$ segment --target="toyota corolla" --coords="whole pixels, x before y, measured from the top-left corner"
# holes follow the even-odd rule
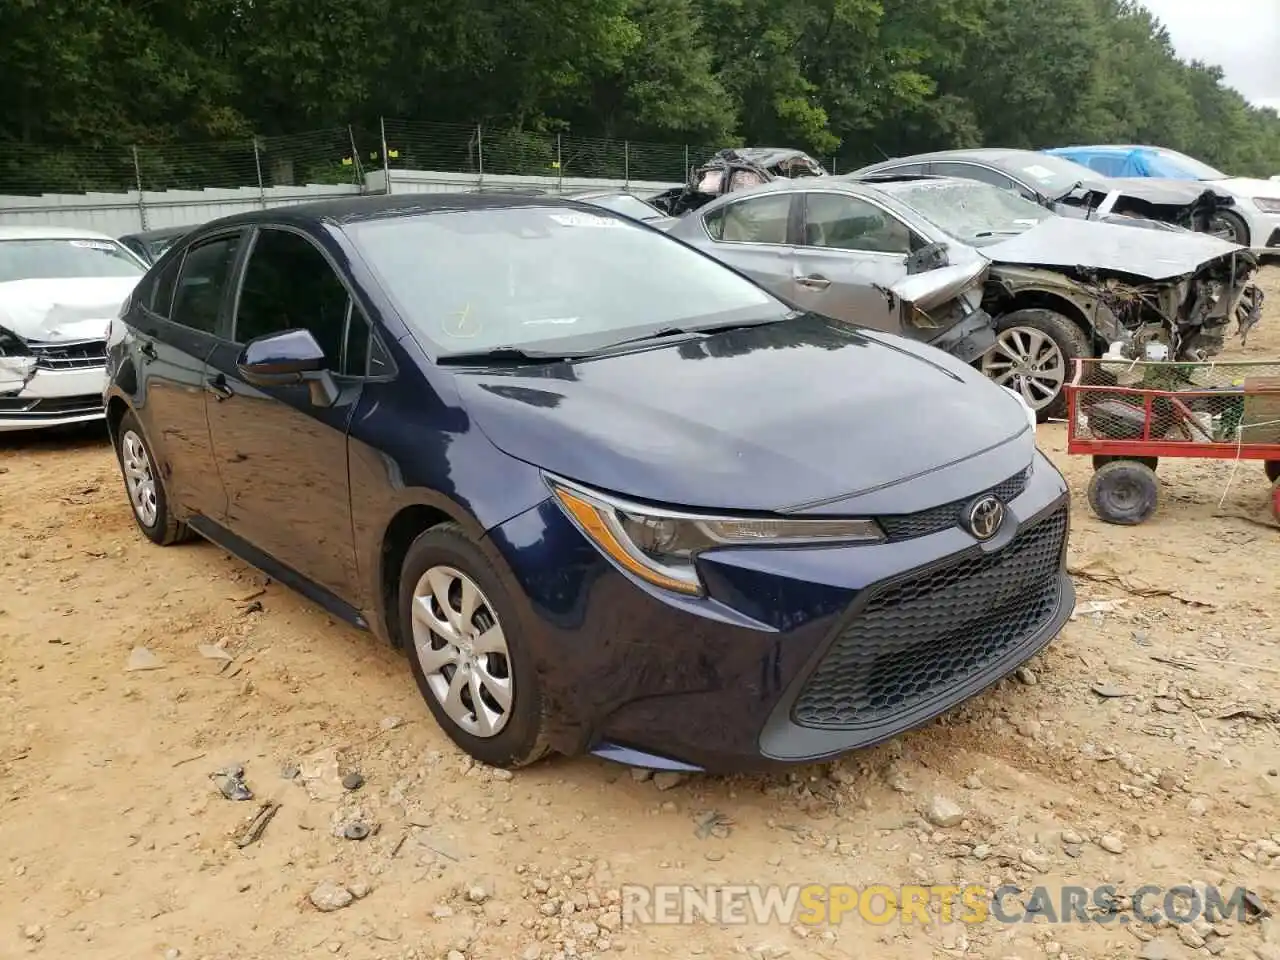
[[[1034,430],[1016,398],[941,350],[796,310],[732,269],[640,222],[574,201],[548,197],[417,195],[353,200],[251,212],[203,225],[164,254],[140,284],[111,331],[106,409],[129,501],[143,534],[164,546],[197,534],[246,559],[338,615],[402,648],[429,710],[459,747],[488,764],[518,767],[550,752],[588,752],[660,768],[724,770],[832,757],[919,725],[1005,676],[1054,637],[1074,604],[1064,565],[1069,503],[1062,475],[1036,450]]]

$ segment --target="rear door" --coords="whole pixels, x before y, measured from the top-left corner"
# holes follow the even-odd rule
[[[215,346],[229,307],[234,267],[243,243],[243,232],[232,231],[202,238],[164,266],[150,290],[150,296],[131,316],[135,339],[134,352],[138,374],[137,413],[166,478],[166,493],[184,511],[216,516],[224,510],[224,494],[212,457],[204,400],[205,363]]]
[[[732,266],[775,294],[789,301],[795,294],[791,263],[795,251],[791,241],[794,236],[799,210],[793,190],[738,199],[701,216],[703,226],[711,242],[711,251],[715,257]]]
[[[815,313],[896,333],[901,330],[897,312],[890,311],[887,295],[883,291],[907,276],[906,260],[909,254],[926,243],[898,217],[871,201],[850,194],[815,190],[802,193],[803,243],[797,247],[793,263],[794,300]]]

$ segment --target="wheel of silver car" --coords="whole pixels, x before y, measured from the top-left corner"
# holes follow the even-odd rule
[[[1059,396],[1066,378],[1066,359],[1058,344],[1046,333],[1030,326],[1015,326],[1001,332],[997,337],[995,346],[982,358],[982,370],[989,377],[1001,385],[1017,391],[1032,409],[1038,411],[1048,406]]]
[[[504,631],[494,607],[474,580],[453,566],[439,565],[426,570],[415,585],[412,606],[412,630],[415,652],[428,686],[450,720],[471,735],[482,738],[495,737],[509,720],[514,694],[511,660]]]
[[[1248,226],[1242,218],[1232,212],[1220,211],[1213,216],[1210,223],[1210,232],[1222,239],[1245,246],[1249,245],[1249,231]]]
[[[150,528],[155,526],[158,514],[156,483],[149,454],[140,436],[134,430],[126,430],[121,435],[120,452],[125,481],[132,507],[139,522],[145,527]]]

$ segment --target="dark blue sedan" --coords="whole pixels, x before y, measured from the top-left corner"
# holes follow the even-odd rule
[[[554,752],[593,752],[648,766],[724,770],[827,758],[919,725],[1006,675],[1058,633],[1075,600],[1064,566],[1069,504],[1062,475],[1036,450],[1034,432],[1018,400],[962,363],[930,347],[793,310],[738,273],[651,227],[589,205],[557,198],[418,194],[265,210],[210,222],[185,237],[153,266],[111,327],[105,404],[129,499],[143,534],[164,546],[198,533],[405,651],[425,701],[450,738],[483,763],[514,767]]]

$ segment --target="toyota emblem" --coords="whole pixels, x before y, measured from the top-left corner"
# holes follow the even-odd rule
[[[969,530],[976,539],[983,541],[988,540],[996,534],[1004,520],[1004,504],[994,496],[988,495],[980,498],[973,503],[968,510],[967,523]]]

